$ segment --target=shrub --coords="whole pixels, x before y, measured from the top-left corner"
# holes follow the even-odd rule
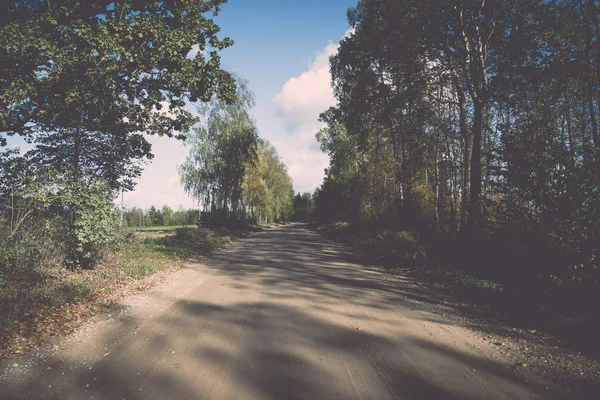
[[[196,228],[179,228],[176,230],[175,239],[182,243],[187,243],[193,245],[201,242],[205,242],[211,235],[211,231],[205,228],[200,227]]]
[[[414,232],[404,231],[384,231],[377,236],[377,247],[382,254],[387,257],[396,257],[403,260],[410,260],[414,261],[423,260],[426,256],[425,248],[419,242],[419,238]]]
[[[67,266],[71,268],[91,268],[98,262],[109,247],[114,247],[121,240],[118,224],[118,211],[113,202],[113,193],[102,183],[87,185],[83,182],[73,183],[66,183],[57,178],[45,176],[45,180],[40,179],[32,183],[26,180],[19,186],[15,186],[11,193],[0,197],[0,202],[3,208],[0,218],[0,268],[5,280],[10,275],[22,275],[26,270],[28,275],[48,264]]]
[[[76,185],[66,191],[65,209],[69,210],[70,224],[66,239],[68,251],[68,264],[72,267],[92,268],[101,259],[108,248],[115,245],[120,240],[118,219],[120,214],[113,202],[113,193],[100,183],[87,187]]]

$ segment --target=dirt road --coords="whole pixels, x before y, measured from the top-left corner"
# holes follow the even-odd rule
[[[297,225],[257,233],[231,247],[226,254],[177,272],[160,288],[130,301],[107,317],[90,322],[78,334],[52,345],[49,350],[22,360],[9,360],[0,383],[0,398],[5,399],[407,399],[547,399],[557,397],[543,386],[528,382],[517,372],[493,360],[478,346],[476,337],[466,329],[443,322],[436,314],[418,306],[429,300],[413,292],[410,285],[399,280],[387,280],[384,274],[355,265],[344,249]]]

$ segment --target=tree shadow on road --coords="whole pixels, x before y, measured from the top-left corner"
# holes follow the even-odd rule
[[[354,256],[341,246],[333,244],[303,229],[288,228],[266,231],[249,237],[237,251],[215,257],[208,262],[219,266],[214,279],[221,286],[205,289],[227,293],[225,301],[207,294],[197,294],[202,300],[179,300],[164,313],[136,331],[108,355],[91,365],[70,370],[76,360],[55,358],[39,368],[41,377],[12,387],[6,398],[16,398],[173,399],[284,399],[359,398],[368,393],[374,398],[459,399],[478,399],[490,397],[489,389],[501,398],[513,398],[536,394],[542,398],[554,398],[542,386],[524,382],[515,372],[472,353],[439,345],[420,336],[418,330],[405,328],[401,312],[414,309],[416,303],[434,303],[440,300],[420,289],[387,280],[385,275],[353,264]],[[106,342],[117,333],[112,332],[107,335]]]

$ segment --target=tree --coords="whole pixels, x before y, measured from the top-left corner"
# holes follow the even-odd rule
[[[211,12],[216,15],[223,0],[163,1],[94,1],[80,2],[65,0],[59,1],[8,2],[0,18],[0,56],[2,60],[0,91],[0,132],[27,135],[45,128],[82,128],[89,131],[112,132],[118,127],[128,133],[140,131],[152,134],[172,135],[174,131],[183,131],[196,120],[183,108],[185,101],[209,100],[215,90],[226,99],[233,99],[233,82],[229,74],[220,69],[217,51],[232,45],[231,39],[218,39],[219,27],[205,15]],[[171,115],[152,112],[165,101]],[[196,55],[188,58],[195,45]]]
[[[362,152],[390,155],[394,166],[395,193],[391,198],[385,193],[371,193],[376,214],[386,214],[391,200],[398,224],[419,225],[413,220],[425,198],[435,225],[440,225],[441,197],[452,199],[453,215],[458,215],[456,202],[462,194],[461,208],[463,225],[469,221],[475,224],[482,197],[483,163],[482,146],[490,131],[490,98],[489,79],[492,69],[488,64],[488,57],[494,52],[497,40],[507,28],[505,22],[510,5],[502,1],[440,1],[436,2],[363,0],[348,12],[348,19],[355,32],[341,42],[339,53],[330,60],[334,91],[339,105],[322,116],[323,121],[332,127],[341,122],[350,136],[354,137]],[[448,164],[461,162],[462,174],[449,173]],[[371,164],[374,169],[385,165]],[[423,150],[430,154],[422,158]],[[456,149],[464,149],[461,156]]]
[[[124,217],[125,223],[127,227],[137,227],[141,228],[145,225],[144,220],[144,212],[141,208],[133,207],[125,210]]]
[[[306,192],[302,194],[302,203],[305,208],[311,208],[312,206],[312,197],[311,193],[307,192]]]
[[[238,87],[236,101],[230,104],[215,98],[202,110],[206,122],[196,127],[187,139],[191,146],[189,155],[180,169],[181,180],[187,193],[200,202],[205,210],[212,213],[214,217],[226,220],[240,218],[243,211],[242,202],[242,185],[247,168],[256,160],[257,155],[256,151],[258,139],[255,124],[249,113],[250,108],[254,106],[254,98],[246,80],[237,78]]]
[[[331,161],[323,183],[313,196],[316,218],[321,222],[366,220],[388,228],[458,233],[470,262],[478,257],[499,263],[512,283],[545,279],[555,282],[597,282],[600,221],[597,216],[600,205],[598,155],[598,114],[600,110],[600,22],[597,2],[564,0],[468,1],[362,0],[347,13],[353,33],[341,41],[338,53],[329,60],[337,105],[320,115],[325,127],[316,136]],[[519,263],[513,260],[530,259],[534,256],[544,261]]]
[[[153,206],[151,206],[148,210],[146,214],[148,221],[148,225],[151,226],[156,226],[160,225],[161,221],[161,214],[160,210],[158,210]]]
[[[368,185],[369,165],[380,166],[372,163],[369,155],[373,147],[369,139],[365,140],[356,135],[349,135],[344,123],[337,120],[338,116],[332,115],[335,110],[330,110],[322,115],[322,119],[327,125],[317,133],[316,137],[323,151],[330,157],[330,165],[326,172],[325,182],[314,192],[313,199],[315,215],[318,221],[325,221],[329,222],[339,220],[353,221],[363,218],[367,219],[379,214],[375,193],[371,191],[375,185]],[[362,212],[362,208],[369,209],[368,216]],[[378,172],[380,168],[374,168]],[[363,140],[363,145],[359,144]]]
[[[166,226],[172,225],[173,223],[174,212],[173,211],[168,205],[163,205],[162,209],[161,210],[161,225]]]
[[[65,129],[55,133],[50,133],[39,135],[36,140],[36,147],[24,155],[37,169],[54,168],[62,174],[66,180],[86,180],[89,184],[100,181],[105,182],[111,189],[116,191],[133,189],[135,185],[135,179],[140,176],[146,158],[151,159],[151,146],[141,134],[133,134],[126,136],[107,134],[100,132],[89,132],[79,129]]]
[[[314,201],[313,196],[307,192],[302,194],[298,193],[293,199],[293,214],[291,219],[294,221],[303,222],[307,222],[313,220],[314,216]]]
[[[173,214],[173,216],[171,222],[172,225],[183,226],[185,225],[185,211],[181,205],[177,207],[177,209]]]
[[[299,193],[297,193],[294,197],[293,201],[293,205],[294,211],[295,212],[301,208],[303,207],[303,202],[302,195]]]
[[[76,177],[87,174],[86,179],[99,176],[108,181],[111,187],[130,189],[140,170],[139,160],[151,157],[151,147],[141,133],[181,137],[198,119],[185,109],[186,102],[208,101],[216,92],[223,101],[231,102],[235,96],[234,82],[230,74],[221,69],[218,51],[233,44],[229,38],[218,38],[219,27],[207,15],[216,15],[225,0],[157,1],[86,1],[62,0],[54,1],[5,2],[0,18],[0,144],[6,144],[6,135],[20,135],[39,144],[32,158],[42,169],[51,166]]]
[[[65,181],[60,173],[55,169],[39,170],[25,158],[19,156],[17,150],[10,150],[0,154],[0,229],[0,268],[5,269],[7,265],[16,270],[23,267],[30,272],[44,262],[44,256],[53,257],[59,254],[60,262],[71,268],[91,268],[102,256],[108,247],[118,236],[118,211],[113,201],[113,193],[103,182],[97,182],[91,185],[81,181]],[[43,246],[56,250],[54,254],[48,249]],[[24,251],[28,248],[35,251]]]
[[[200,215],[200,214],[199,210],[195,209],[190,209],[186,211],[185,216],[185,220],[184,225],[192,225],[197,223],[199,219]]]
[[[292,200],[290,196],[292,189],[292,181],[288,174],[285,166],[279,157],[274,147],[266,141],[261,140],[258,145],[256,161],[246,170],[243,186],[243,198],[249,214],[255,221],[267,223],[288,220],[292,213]]]

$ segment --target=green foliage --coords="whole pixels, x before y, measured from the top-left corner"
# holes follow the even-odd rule
[[[600,138],[598,120],[600,113],[600,64],[599,9],[594,1],[477,1],[465,2],[397,0],[361,0],[347,15],[354,32],[341,41],[338,53],[330,59],[333,89],[338,104],[320,115],[326,126],[316,135],[322,149],[331,159],[323,184],[313,195],[317,222],[366,221],[384,229],[417,231],[432,237],[445,232],[451,238],[439,236],[440,244],[431,243],[432,252],[449,255],[434,258],[462,265],[471,271],[484,270],[510,288],[561,285],[583,288],[599,285],[600,201]]]
[[[129,135],[112,132],[91,132],[78,128],[56,129],[38,134],[35,140],[35,147],[25,154],[24,158],[38,170],[52,168],[59,172],[63,180],[85,180],[90,184],[97,182],[103,182],[112,190],[131,190],[135,186],[134,179],[140,177],[144,163],[153,157],[151,153],[151,146],[141,134],[133,133]]]
[[[178,227],[189,226],[195,226],[199,217],[199,210],[195,209],[184,209],[180,207],[175,211],[165,204],[160,210],[153,206],[146,210],[136,207],[126,208],[123,212],[123,218],[124,226],[133,229],[143,231],[159,231],[174,230]]]
[[[173,221],[174,213],[172,209],[168,206],[164,205],[161,210],[161,225],[170,225]]]
[[[65,255],[63,243],[53,240],[53,233],[58,230],[54,224],[38,223],[28,219],[21,226],[20,230],[12,236],[9,229],[3,224],[0,233],[0,273],[3,277],[3,283],[8,286],[15,285],[28,287],[37,283],[42,279],[44,269],[54,265],[60,265],[64,263]]]
[[[4,161],[0,175],[5,190],[0,195],[2,234],[0,240],[2,246],[1,261],[6,275],[16,274],[25,276],[36,271],[47,263],[67,264],[73,268],[83,267],[88,269],[98,262],[107,246],[114,246],[119,239],[118,222],[118,212],[113,202],[114,194],[103,182],[97,182],[90,185],[83,181],[65,181],[62,176],[52,169],[39,171],[27,160],[9,152],[4,154]]]
[[[349,179],[344,181],[340,181],[330,176],[326,176],[325,180],[321,186],[317,188],[313,196],[314,208],[314,214],[317,221],[321,223],[331,223],[337,221],[356,221],[360,219],[362,215],[361,211],[363,204],[362,205],[357,179]]]
[[[234,227],[244,223],[248,219],[264,223],[287,220],[291,214],[291,200],[292,182],[274,147],[267,142],[259,139],[254,122],[248,111],[254,104],[253,96],[245,80],[238,78],[238,87],[237,100],[229,105],[215,99],[205,109],[206,123],[196,128],[188,139],[191,144],[190,153],[180,171],[185,190],[201,204],[204,210],[200,221],[205,225]]]
[[[3,60],[0,84],[0,131],[27,135],[49,128],[81,128],[91,132],[122,134],[141,132],[172,135],[174,131],[185,131],[196,120],[184,109],[185,101],[209,100],[216,90],[225,100],[234,98],[232,77],[221,69],[217,51],[232,45],[231,39],[218,39],[219,27],[207,15],[216,14],[224,0],[160,1],[67,1],[8,2],[0,19],[0,56]],[[166,103],[172,116],[154,112]],[[188,56],[193,49],[199,51]]]
[[[254,222],[266,223],[286,221],[290,218],[292,211],[292,205],[290,194],[293,190],[292,181],[287,172],[287,168],[280,159],[274,147],[265,140],[259,142],[256,161],[247,169],[243,185],[243,194],[244,202],[248,208],[248,214]]]
[[[384,263],[386,267],[397,268],[420,266],[425,264],[428,257],[426,247],[417,233],[408,231],[399,231],[387,230],[379,226],[373,224],[357,223],[334,223],[319,226],[318,230],[321,234],[338,239],[353,246],[366,253],[371,257]]]
[[[400,259],[419,261],[425,259],[426,253],[424,247],[420,242],[417,235],[415,233],[406,231],[384,231],[376,236],[376,248],[378,252],[386,254],[386,257],[392,257],[396,256]]]
[[[205,228],[177,228],[175,235],[169,242],[185,246],[207,254],[212,252],[222,243],[216,239],[211,231]]]
[[[93,183],[102,182],[112,190],[132,189],[145,161],[152,158],[151,147],[143,134],[176,136],[180,138],[199,120],[185,108],[186,102],[209,101],[216,93],[223,101],[232,102],[235,96],[235,86],[232,76],[221,68],[218,52],[232,44],[230,38],[218,38],[219,28],[209,15],[217,15],[223,0],[161,1],[62,1],[7,2],[0,19],[0,145],[7,145],[7,136],[20,135],[36,147],[24,156],[38,170],[55,169],[65,181]]]
[[[73,267],[91,268],[101,259],[108,246],[114,245],[119,238],[119,212],[113,201],[114,196],[103,184],[95,184],[90,187],[75,185],[68,187],[63,196],[62,206],[69,210],[71,223],[66,240],[66,244],[70,254],[67,259],[68,263]]]
[[[313,196],[309,193],[304,193],[302,194],[298,193],[293,200],[293,213],[290,219],[291,221],[300,222],[312,222],[314,219],[314,207]]]
[[[180,228],[182,226],[180,225],[171,225],[169,226],[149,226],[140,228],[138,227],[134,227],[131,229],[137,232],[173,232]],[[194,228],[194,226],[193,226],[189,228]]]
[[[249,90],[247,81],[239,77],[236,102],[229,104],[215,98],[202,110],[206,122],[196,127],[186,139],[191,146],[189,155],[180,169],[181,180],[187,193],[202,204],[206,212],[212,213],[213,218],[226,222],[239,219],[243,211],[242,202],[242,187],[246,170],[257,158],[256,152],[258,140],[255,124],[248,111],[254,104],[253,93]]]

